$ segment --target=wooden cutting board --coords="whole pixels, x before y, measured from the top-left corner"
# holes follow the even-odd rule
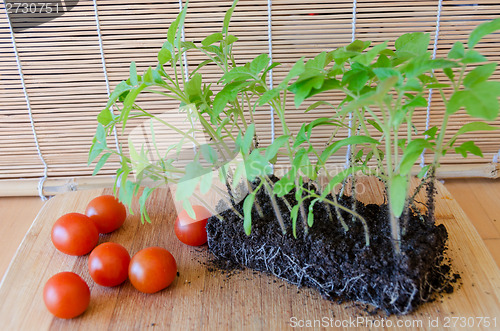
[[[463,283],[454,293],[444,295],[435,302],[426,304],[413,314],[401,317],[371,316],[351,302],[340,305],[325,300],[314,290],[300,289],[276,278],[248,270],[230,275],[209,271],[205,263],[207,256],[206,246],[195,248],[180,244],[173,231],[173,222],[176,216],[176,210],[168,190],[156,191],[148,205],[153,223],[141,225],[138,214],[129,215],[123,227],[109,235],[101,236],[100,242],[110,241],[122,244],[132,254],[147,246],[162,246],[171,251],[178,263],[179,276],[170,287],[156,294],[144,294],[136,291],[128,281],[116,288],[104,288],[92,282],[87,270],[87,256],[79,257],[68,256],[56,250],[50,240],[51,226],[58,217],[69,212],[84,212],[87,203],[96,196],[111,193],[108,189],[75,192],[59,195],[51,199],[40,212],[26,236],[0,286],[0,330],[102,330],[106,329],[130,330],[163,329],[184,330],[280,330],[291,329],[295,326],[336,327],[342,326],[346,329],[373,330],[392,325],[390,329],[407,330],[496,330],[500,329],[500,272],[480,237],[457,203],[443,186],[439,184],[436,213],[438,220],[447,226],[449,233],[449,255],[454,269],[460,273]],[[43,287],[48,278],[61,271],[73,271],[83,277],[91,287],[91,304],[84,314],[72,320],[64,320],[53,317],[45,308],[42,297]],[[368,182],[364,201],[374,201],[379,193],[377,185]]]

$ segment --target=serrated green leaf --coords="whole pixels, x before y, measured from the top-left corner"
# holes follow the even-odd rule
[[[493,82],[487,81],[476,84],[469,89],[464,91],[466,95],[462,101],[468,114],[473,117],[479,118],[491,121],[496,119],[498,115],[500,106],[499,105],[498,98],[500,95],[500,82]]]
[[[468,41],[468,47],[471,49],[485,36],[494,32],[498,30],[500,30],[500,18],[487,22],[483,23],[476,27],[470,35]]]
[[[438,127],[436,126],[434,126],[430,128],[423,133],[424,135],[429,137],[433,139],[435,139],[436,133],[437,135]]]
[[[407,196],[408,184],[408,178],[404,176],[399,175],[395,175],[391,180],[389,186],[389,201],[391,210],[395,216],[399,218],[402,214],[405,204]]]
[[[480,157],[484,157],[483,156],[481,149],[473,142],[475,141],[468,141],[463,143],[459,146],[454,149],[457,154],[461,154],[465,159],[469,153]]]
[[[482,65],[477,67],[467,74],[465,78],[463,83],[465,87],[471,87],[476,84],[486,81],[494,72],[498,64],[494,63],[487,63],[489,64]]]
[[[252,217],[252,210],[255,198],[255,192],[253,192],[246,196],[243,204],[244,218],[244,229],[247,236],[251,235]]]
[[[430,40],[430,33],[414,32],[416,33],[408,33],[401,36],[396,40],[395,45],[397,55],[405,57],[409,56],[413,57],[422,55],[427,52]]]
[[[249,69],[252,74],[256,75],[262,71],[263,69],[267,67],[270,61],[269,55],[265,54],[260,54],[260,55],[253,59],[250,63]]]
[[[282,197],[289,193],[295,186],[295,183],[288,175],[283,177],[278,181],[274,184],[273,191],[278,197]],[[292,174],[291,174],[294,178],[296,176]]]
[[[450,81],[454,81],[454,78],[455,76],[452,68],[444,68],[443,71],[445,74],[450,80]]]

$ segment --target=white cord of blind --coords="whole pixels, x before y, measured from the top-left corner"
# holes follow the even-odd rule
[[[106,86],[107,95],[109,99],[111,92],[110,86],[105,57],[103,44],[102,39],[100,24],[98,12],[97,1],[93,0],[94,12],[96,25],[96,29],[98,36],[98,40],[101,59],[103,72]],[[113,132],[115,144],[117,151],[120,151],[120,147],[118,135],[116,128],[117,127],[113,127]],[[113,107],[109,107],[112,114],[114,111]],[[121,181],[117,181],[117,185],[119,185]],[[120,155],[120,161],[122,158]]]
[[[439,0],[438,5],[436,20],[436,27],[433,48],[432,59],[436,58],[438,44],[440,29],[440,24],[442,9],[442,0]],[[429,92],[427,103],[428,103],[426,111],[426,119],[425,130],[428,131],[430,124],[430,111],[433,92],[432,87]],[[420,166],[422,169],[425,165],[425,152],[426,152],[425,148],[421,154],[421,159]],[[434,70],[431,71],[434,73]]]
[[[353,42],[355,41],[356,29],[356,21],[357,1],[353,0],[352,17],[352,30],[351,34],[352,36],[351,41]],[[351,145],[347,145],[346,157],[346,160],[344,168],[346,169],[350,167],[351,165],[351,159],[352,147]],[[352,113],[349,113],[348,131],[347,136],[350,137],[352,136],[352,128],[353,118]]]
[[[9,18],[7,20],[10,31],[10,34],[19,74],[22,87],[29,116],[32,131],[37,152],[40,159],[44,167],[43,174],[38,183],[38,193],[41,199],[45,201],[47,198],[43,192],[43,187],[44,183],[48,177],[48,165],[43,156],[37,136],[36,129],[29,97],[25,83],[23,71],[21,62],[18,51],[14,33],[12,25]]]

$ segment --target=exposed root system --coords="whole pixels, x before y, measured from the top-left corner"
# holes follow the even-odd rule
[[[447,232],[443,225],[436,225],[429,218],[410,214],[402,240],[402,254],[398,256],[394,254],[386,205],[367,205],[357,202],[357,212],[367,220],[370,236],[370,246],[365,246],[365,231],[361,223],[343,211],[342,216],[349,229],[346,233],[332,206],[316,203],[314,207],[314,224],[306,233],[302,227],[303,222],[300,216],[297,222],[297,239],[292,236],[292,227],[287,206],[278,198],[278,204],[288,231],[284,235],[275,217],[268,196],[260,193],[256,200],[264,211],[264,217],[260,217],[254,208],[251,236],[245,235],[242,220],[229,209],[221,213],[222,219],[215,217],[210,218],[207,225],[209,249],[217,261],[216,265],[228,269],[246,267],[272,274],[300,287],[305,286],[315,288],[327,299],[339,302],[350,300],[369,304],[390,314],[408,314],[424,303],[432,300],[440,293],[453,291],[453,285],[459,276],[453,273],[445,256]],[[345,198],[340,201],[348,207],[352,204],[351,199]],[[293,192],[286,196],[289,203],[295,202]],[[234,207],[242,214],[242,203]]]

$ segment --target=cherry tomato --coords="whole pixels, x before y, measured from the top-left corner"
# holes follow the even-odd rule
[[[179,214],[175,222],[174,227],[175,233],[178,239],[185,244],[192,246],[199,246],[205,244],[207,241],[207,237],[206,226],[208,218],[212,216],[206,208],[202,206],[194,205],[192,207],[195,212],[196,218],[192,219],[184,209]]]
[[[57,317],[67,319],[75,317],[83,313],[87,308],[90,301],[90,291],[88,286],[84,280],[78,275],[72,272],[61,272],[51,277],[44,286],[43,297],[46,307],[51,313]]]
[[[96,225],[100,233],[109,233],[121,227],[126,218],[126,207],[112,195],[104,195],[93,199],[89,203],[86,209],[85,213]]]
[[[70,213],[62,216],[54,223],[51,233],[51,238],[54,245],[58,250],[66,254],[80,256],[88,253],[97,245],[99,238],[99,234],[96,225],[85,215],[78,213]]]
[[[129,279],[133,286],[138,290],[145,293],[155,293],[169,286],[173,281],[177,273],[177,267],[175,259],[170,252],[163,248],[159,247],[149,247],[137,252],[131,259],[128,271],[129,273]]]
[[[128,268],[130,261],[130,256],[127,250],[122,245],[115,243],[107,242],[96,247],[91,253],[88,260],[88,266],[90,275],[95,282],[100,285],[109,287],[116,286],[122,283],[127,279],[128,273]]]

